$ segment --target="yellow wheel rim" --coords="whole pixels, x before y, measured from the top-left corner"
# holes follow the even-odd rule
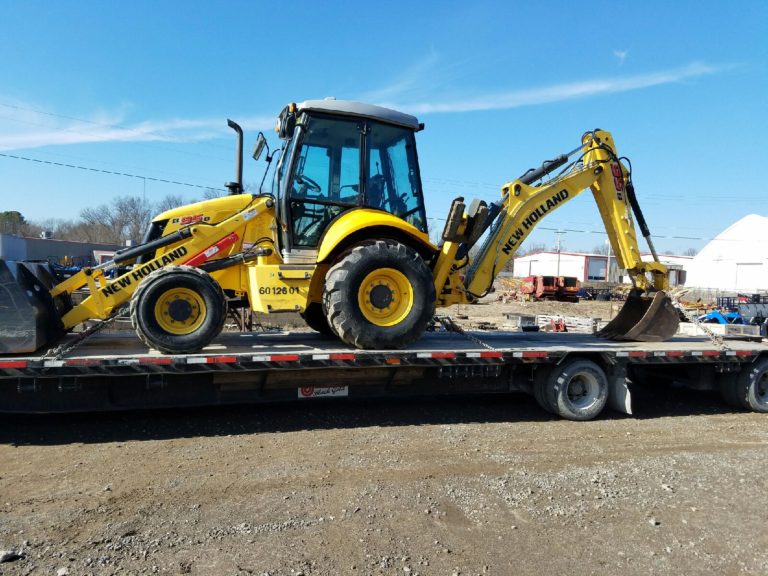
[[[405,275],[399,271],[391,268],[382,268],[369,273],[363,280],[358,291],[358,301],[361,312],[368,321],[378,326],[393,326],[404,320],[412,309],[414,297],[413,287]]]
[[[187,288],[178,287],[168,290],[161,295],[157,301],[154,309],[155,317],[161,329],[171,334],[182,335],[192,333],[202,325],[206,315],[206,307],[203,298],[196,292]]]

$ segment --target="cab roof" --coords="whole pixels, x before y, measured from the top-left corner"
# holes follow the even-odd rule
[[[296,105],[299,112],[314,111],[335,114],[368,118],[408,128],[417,131],[423,129],[423,124],[420,124],[416,117],[384,107],[353,101],[329,98],[320,100],[307,100]]]

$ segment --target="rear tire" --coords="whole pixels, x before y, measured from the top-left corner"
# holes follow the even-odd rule
[[[434,314],[435,302],[435,290],[431,272],[419,254],[409,247],[395,241],[379,241],[355,247],[328,271],[325,281],[323,305],[328,323],[341,340],[358,348],[367,349],[399,349],[407,346],[421,337]]]
[[[309,328],[326,336],[336,336],[336,335],[330,326],[323,310],[322,304],[313,302],[308,305],[304,312],[300,313],[300,315]]]
[[[543,366],[536,369],[532,386],[533,395],[538,405],[548,413],[555,414],[556,412],[553,406],[551,406],[547,397],[547,393],[546,388],[549,375],[551,371],[548,367]]]
[[[737,389],[737,378],[741,373],[726,372],[717,375],[717,386],[721,397],[726,404],[731,407],[740,409],[745,407],[739,396]]]
[[[547,401],[556,414],[566,419],[580,421],[590,420],[598,416],[605,406],[608,398],[608,379],[602,368],[597,364],[589,360],[576,358],[566,362],[562,365],[553,367],[544,385]]]
[[[197,268],[182,265],[168,267],[155,271],[141,283],[131,300],[130,313],[133,327],[141,340],[148,346],[164,353],[177,354],[196,352],[206,346],[222,331],[226,317],[226,298],[219,284],[207,273]]]
[[[768,358],[764,358],[751,365],[744,367],[737,377],[735,389],[739,401],[743,407],[756,412],[764,413],[768,413]]]

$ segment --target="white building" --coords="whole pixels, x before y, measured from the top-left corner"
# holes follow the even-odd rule
[[[524,256],[516,257],[514,261],[514,277],[524,277],[536,275],[561,276],[574,276],[582,282],[591,281],[606,281],[607,277],[606,273],[608,262],[608,256],[604,255],[572,252],[564,252],[545,251],[528,254]],[[616,279],[615,261],[612,257],[612,278]]]
[[[768,217],[751,214],[733,224],[708,243],[697,255],[690,264],[686,285],[690,287],[750,293],[768,289]]]
[[[619,281],[629,283],[629,278],[620,274],[614,256],[587,253],[544,251],[530,254],[515,258],[514,265],[514,277],[522,277],[536,275],[559,276],[569,276],[576,277],[580,282]],[[692,257],[659,255],[660,261],[671,269],[670,281],[672,285],[679,284],[677,270],[686,270],[692,259]],[[645,261],[652,261],[652,254],[644,254],[640,257]],[[610,277],[605,274],[610,261]]]

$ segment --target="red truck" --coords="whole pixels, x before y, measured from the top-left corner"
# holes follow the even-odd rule
[[[540,276],[529,276],[523,279],[523,283],[520,290],[522,294],[526,295],[535,300],[552,300],[570,302],[578,302],[579,281],[576,277],[564,276]]]

